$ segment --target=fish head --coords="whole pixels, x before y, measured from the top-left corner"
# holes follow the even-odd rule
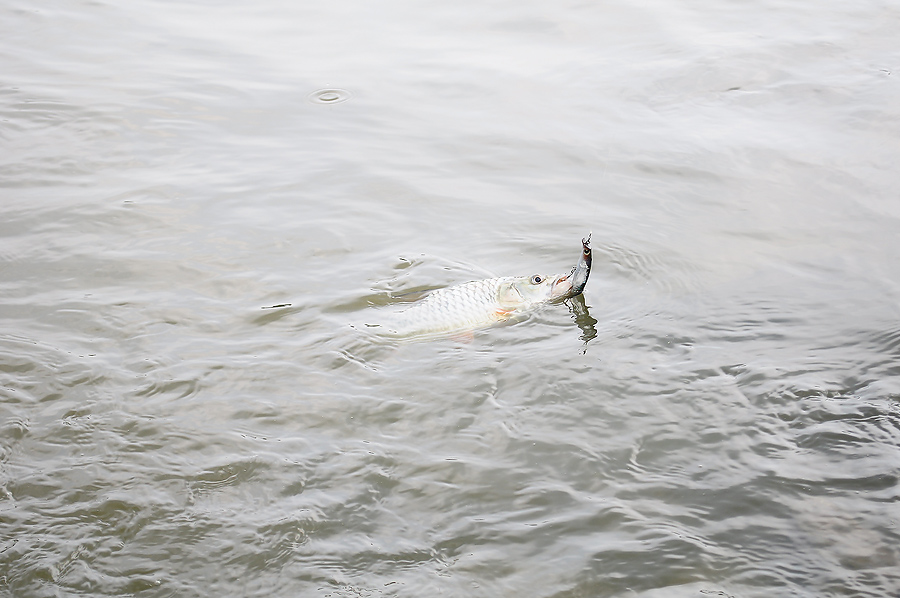
[[[536,274],[530,276],[513,278],[505,281],[498,287],[498,303],[504,310],[512,311],[548,301],[553,298],[554,286],[559,280],[555,277]]]
[[[497,289],[497,300],[501,310],[508,312],[529,307],[536,304],[548,302],[559,302],[577,295],[583,291],[589,277],[592,261],[592,257],[590,245],[590,235],[582,241],[582,253],[575,267],[567,274],[555,276],[546,276],[542,274],[536,274],[526,277],[504,279]]]

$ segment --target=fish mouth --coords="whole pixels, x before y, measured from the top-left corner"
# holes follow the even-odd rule
[[[571,296],[570,294],[573,289],[572,283],[570,279],[574,272],[567,275],[560,276],[555,280],[551,286],[550,299],[553,300],[560,300],[565,299]]]

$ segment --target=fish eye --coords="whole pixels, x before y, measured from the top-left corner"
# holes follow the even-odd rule
[[[530,280],[531,284],[540,284],[545,279],[539,275],[533,275]]]

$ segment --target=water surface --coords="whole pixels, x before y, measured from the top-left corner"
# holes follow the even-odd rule
[[[13,2],[0,11],[0,336],[0,596],[430,596],[651,597],[888,596],[900,592],[900,267],[896,159],[900,152],[898,7],[878,2],[674,4],[340,2],[321,7],[264,2],[246,6],[146,0],[127,4]],[[587,232],[593,231],[594,269],[582,303],[547,307],[518,324],[425,343],[375,342],[352,327],[404,293],[494,276],[568,271]]]

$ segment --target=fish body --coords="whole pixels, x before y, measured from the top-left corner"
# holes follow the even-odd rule
[[[521,277],[501,277],[475,281],[433,291],[407,309],[395,314],[391,321],[379,326],[379,332],[392,337],[410,338],[427,337],[463,333],[513,319],[529,312],[540,305],[562,301],[581,293],[588,280],[591,264],[590,235],[583,243],[582,255],[577,264],[568,274],[556,276],[537,274]]]

